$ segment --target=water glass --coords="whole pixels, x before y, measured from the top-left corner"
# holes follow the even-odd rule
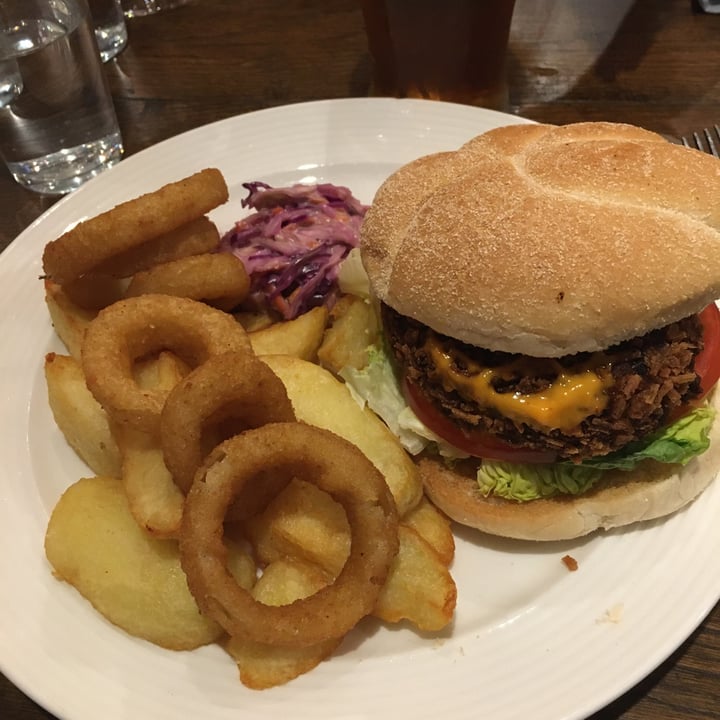
[[[95,34],[102,61],[106,62],[120,53],[127,43],[128,35],[121,0],[88,0],[90,11],[94,26]]]
[[[172,9],[187,4],[190,0],[122,0],[122,5],[126,17],[130,18],[154,14],[164,10]]]
[[[714,14],[720,14],[720,0],[697,0],[700,7],[704,12]]]
[[[123,148],[116,116],[97,46],[86,0],[3,0],[0,4],[0,155],[17,182],[32,190],[49,194],[67,193],[120,160]]]

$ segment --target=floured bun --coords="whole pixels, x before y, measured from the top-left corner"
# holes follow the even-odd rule
[[[362,225],[361,254],[375,295],[388,306],[442,334],[482,348],[541,357],[557,357],[585,351],[597,351],[694,314],[720,294],[720,163],[711,156],[670,143],[657,134],[627,125],[607,123],[582,123],[568,126],[520,125],[498,128],[472,140],[456,151],[423,157],[401,168],[380,187]]]

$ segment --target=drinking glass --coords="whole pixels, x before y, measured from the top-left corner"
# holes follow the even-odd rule
[[[3,0],[0,4],[0,155],[17,182],[34,191],[51,194],[67,193],[120,160],[123,149],[120,131],[85,0]]]
[[[506,110],[508,95],[506,73],[506,57],[514,0],[361,0],[369,49],[374,62],[374,94],[437,99]]]
[[[105,63],[120,53],[127,43],[128,35],[121,0],[88,0],[91,16],[93,21],[95,34],[101,58]]]
[[[125,15],[129,18],[154,14],[164,10],[172,9],[187,4],[188,0],[121,0]]]

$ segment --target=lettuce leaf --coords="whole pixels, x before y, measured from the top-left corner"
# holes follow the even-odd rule
[[[551,497],[561,494],[575,495],[585,492],[603,476],[603,470],[591,467],[558,463],[542,465],[518,464],[506,462],[482,460],[477,472],[477,480],[482,494],[486,497],[491,495],[520,502]]]
[[[613,469],[632,470],[641,460],[652,459],[662,463],[677,463],[684,465],[694,457],[706,451],[710,445],[709,432],[716,414],[715,409],[709,406],[702,406],[694,410],[671,425],[654,434],[645,441],[633,443],[619,451],[597,458],[584,461],[584,465],[604,469]]]
[[[633,443],[622,450],[601,457],[589,459],[580,464],[558,463],[542,466],[483,460],[477,472],[477,481],[484,496],[494,495],[507,499],[522,501],[551,497],[562,494],[576,495],[586,491],[602,477],[604,471],[614,469],[629,471],[633,469],[642,461],[650,459],[663,463],[674,463],[683,465],[709,448],[709,432],[716,413],[712,407],[704,406],[697,409],[642,442]]]
[[[387,353],[382,345],[373,345],[368,350],[368,363],[361,371],[351,367],[343,368],[340,374],[356,401],[362,406],[367,406],[382,419],[408,452],[413,455],[418,454],[432,442],[436,445],[441,456],[454,458],[467,456],[453,446],[445,442],[422,423],[405,401],[394,367]]]

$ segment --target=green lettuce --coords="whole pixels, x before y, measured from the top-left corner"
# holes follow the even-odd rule
[[[390,358],[382,345],[374,345],[368,348],[368,364],[360,370],[350,367],[344,367],[340,373],[352,395],[361,406],[367,405],[372,411],[382,419],[408,452],[414,455],[420,453],[431,441],[441,446],[447,445],[424,425],[416,416],[406,403]]]
[[[671,425],[657,432],[645,441],[633,443],[619,451],[597,458],[588,460],[583,464],[602,469],[612,469],[633,470],[641,460],[652,459],[662,463],[676,463],[684,465],[694,457],[706,451],[710,445],[709,434],[716,412],[711,406],[702,406],[694,410]]]
[[[519,464],[499,461],[482,460],[477,472],[477,481],[482,493],[486,498],[490,495],[520,501],[526,501],[551,497],[561,494],[579,494],[585,492],[602,477],[604,471],[596,468],[557,463],[542,465]]]
[[[492,495],[522,501],[551,497],[562,494],[576,495],[585,492],[602,477],[604,471],[614,469],[628,471],[634,469],[640,462],[650,459],[663,463],[672,463],[684,465],[694,457],[706,451],[709,446],[709,432],[716,413],[713,408],[707,406],[696,409],[644,441],[631,444],[622,450],[601,457],[589,459],[580,464],[560,463],[545,465],[516,464],[506,462],[482,461],[477,473],[477,480],[482,493],[486,496]]]

